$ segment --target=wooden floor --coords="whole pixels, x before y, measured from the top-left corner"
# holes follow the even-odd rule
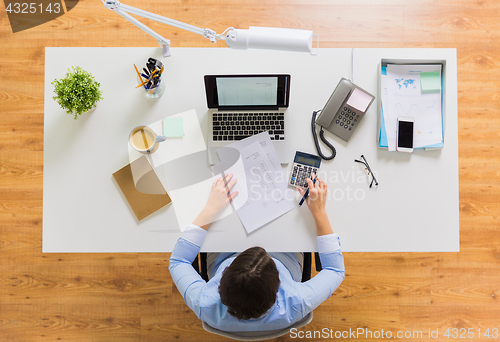
[[[345,253],[346,279],[332,297],[314,311],[314,321],[302,331],[311,334],[324,328],[338,334],[360,329],[370,330],[374,338],[390,331],[394,338],[399,331],[414,341],[429,341],[429,331],[439,334],[439,340],[453,340],[453,336],[476,340],[493,340],[500,330],[500,0],[193,0],[123,0],[127,4],[198,26],[211,28],[219,33],[229,26],[246,28],[250,25],[310,29],[321,36],[321,47],[443,47],[458,48],[458,101],[461,252],[457,253]],[[44,46],[155,46],[156,41],[95,0],[84,0],[64,16],[37,27],[13,34],[3,4],[0,7],[0,341],[219,341],[219,337],[205,333],[196,317],[187,307],[173,284],[167,269],[169,254],[42,254]],[[213,46],[201,36],[143,20],[171,41],[174,47]],[[286,335],[279,341],[298,340]],[[448,328],[450,338],[444,336]]]

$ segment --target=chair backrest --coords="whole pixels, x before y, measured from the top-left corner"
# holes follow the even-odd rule
[[[203,328],[208,332],[229,338],[236,340],[245,341],[258,341],[270,339],[279,337],[289,333],[292,328],[300,328],[308,324],[312,321],[313,316],[313,312],[311,312],[299,321],[288,327],[283,329],[266,331],[253,331],[231,332],[226,332],[212,327],[205,322],[202,323]]]

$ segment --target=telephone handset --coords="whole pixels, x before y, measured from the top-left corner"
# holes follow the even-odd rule
[[[342,78],[333,92],[323,109],[318,111],[313,112],[312,121],[311,123],[313,136],[318,153],[324,160],[330,160],[334,158],[336,154],[336,150],[324,137],[324,133],[323,128],[336,135],[347,142],[352,135],[355,129],[374,100],[374,96],[354,84],[349,80]],[[332,150],[332,156],[326,157],[322,154],[317,139],[315,124],[321,125],[320,136],[321,140]],[[317,119],[315,117],[320,113]]]

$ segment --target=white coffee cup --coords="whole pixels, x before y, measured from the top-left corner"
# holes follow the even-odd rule
[[[136,150],[144,154],[149,154],[154,152],[159,148],[159,143],[166,140],[166,137],[162,135],[158,135],[150,128],[146,126],[136,126],[131,132],[129,136],[129,142],[132,147]]]

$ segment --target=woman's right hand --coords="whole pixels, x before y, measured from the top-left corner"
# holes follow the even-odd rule
[[[307,179],[309,190],[309,195],[306,201],[308,207],[312,214],[316,224],[317,236],[332,234],[333,232],[331,225],[329,221],[325,206],[327,198],[327,185],[319,178],[317,178],[315,183],[312,182],[311,179]],[[305,193],[305,191],[298,187],[299,193],[303,196]],[[314,177],[314,174],[311,175]]]
[[[309,209],[314,217],[318,217],[316,216],[325,213],[325,207],[327,196],[327,186],[319,176],[314,184],[310,178],[306,179],[308,184],[309,192],[308,198],[306,200]],[[302,197],[306,191],[299,187],[297,188]],[[314,178],[315,174],[313,173],[310,177]]]

